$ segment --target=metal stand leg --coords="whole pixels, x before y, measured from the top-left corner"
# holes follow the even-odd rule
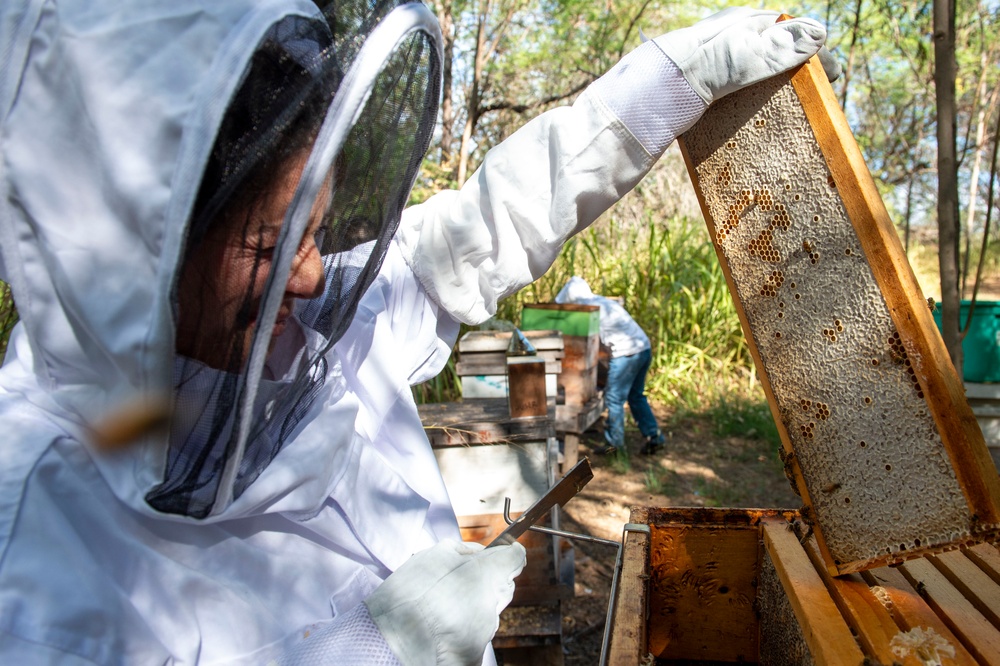
[[[633,532],[650,533],[650,525],[631,523],[626,523],[623,527],[622,539],[617,541],[579,534],[534,525],[528,528],[535,531],[572,540],[606,545],[615,547],[617,551],[607,612],[606,617],[599,666],[605,666],[610,639],[611,624],[615,609],[618,581],[622,565],[623,547],[626,533]],[[503,518],[508,525],[514,522],[509,514],[511,499],[505,497],[504,504]]]

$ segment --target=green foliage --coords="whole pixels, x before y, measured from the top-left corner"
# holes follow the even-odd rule
[[[717,436],[733,436],[763,440],[775,445],[780,444],[780,438],[768,402],[761,400],[753,400],[742,396],[730,397],[722,396],[704,412],[713,422]]]
[[[442,190],[456,188],[457,184],[450,169],[446,169],[430,158],[425,158],[421,164],[421,168],[409,197],[408,205],[415,205],[423,202],[435,193]]]
[[[624,306],[649,335],[653,348],[653,357],[646,392],[657,402],[699,408],[709,403],[716,391],[724,393],[741,390],[750,374],[751,359],[720,264],[702,220],[683,217],[659,220],[651,210],[643,214],[643,224],[628,224],[613,215],[603,223],[595,225],[567,243],[555,264],[543,277],[499,305],[498,317],[518,323],[523,304],[550,301],[570,277],[578,274],[589,282],[595,293],[622,297]]]
[[[19,317],[9,285],[0,281],[0,361],[2,361],[5,355],[7,347],[7,342],[12,329],[19,319]]]

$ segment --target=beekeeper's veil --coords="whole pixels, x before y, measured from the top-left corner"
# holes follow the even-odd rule
[[[150,504],[163,511],[201,516],[241,493],[273,459],[320,395],[328,371],[324,355],[349,325],[360,296],[375,277],[394,232],[431,134],[438,98],[438,55],[423,7],[392,2],[337,2],[328,4],[325,20],[290,16],[268,29],[248,64],[221,123],[195,200],[182,268],[177,285],[178,350],[176,415],[164,482],[146,497]]]
[[[349,324],[361,296],[377,274],[433,131],[440,86],[440,34],[434,16],[420,3],[374,0],[227,2],[28,2],[20,19],[6,22],[15,41],[6,64],[25,58],[24,91],[8,80],[3,95],[6,134],[17,134],[5,151],[8,202],[15,202],[4,230],[4,261],[33,344],[35,369],[63,403],[80,405],[82,400],[60,397],[96,386],[115,394],[123,385],[138,393],[154,391],[165,374],[172,385],[169,443],[148,449],[159,479],[141,491],[148,505],[160,512],[200,518],[218,514],[239,498],[329,397],[327,353]],[[46,141],[25,137],[22,129],[49,109],[58,116]],[[65,83],[58,98],[48,80],[33,75],[54,63]],[[53,187],[36,194],[32,173]],[[43,319],[63,332],[55,341]],[[46,89],[33,104],[33,86]],[[74,173],[51,174],[71,163]]]

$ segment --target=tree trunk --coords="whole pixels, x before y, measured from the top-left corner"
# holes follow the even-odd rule
[[[846,105],[848,96],[848,90],[854,62],[855,54],[855,49],[858,37],[860,22],[863,0],[857,0],[855,8],[855,16],[847,61],[842,74],[843,85],[840,103],[842,109],[846,109]]]
[[[457,183],[460,188],[465,182],[467,175],[471,140],[473,131],[478,120],[481,80],[486,61],[489,48],[487,44],[487,20],[490,8],[490,0],[482,0],[480,4],[478,21],[473,73],[472,79],[466,102],[466,119],[460,146],[459,161],[457,172]]]
[[[454,138],[454,110],[452,100],[453,76],[452,68],[456,35],[456,29],[453,17],[451,0],[443,0],[437,7],[437,16],[443,37],[442,87],[441,118],[440,165],[444,168],[450,168],[452,160],[452,145]]]
[[[977,121],[973,164],[970,177],[969,190],[965,224],[965,240],[962,264],[960,296],[964,297],[967,290],[967,283],[971,254],[971,245],[974,232],[974,226],[979,183],[978,182],[985,139],[985,126],[987,121],[986,84],[986,52],[981,54],[981,70],[977,99],[981,101]]]
[[[981,72],[976,99],[979,105],[977,120],[974,161],[970,177],[970,188],[965,227],[966,234],[965,241],[965,255],[963,260],[961,294],[964,299],[967,292],[967,282],[971,257],[970,249],[974,232],[974,225],[977,209],[979,177],[982,166],[983,153],[987,145],[986,126],[990,120],[996,107],[1000,93],[1000,87],[994,88],[987,99],[987,74],[990,70],[989,63],[992,58],[992,50],[982,52],[981,59]]]
[[[909,250],[911,227],[913,186],[917,175],[912,175],[907,184],[904,219],[904,252],[908,255]]]
[[[960,378],[962,374],[963,358],[959,325],[959,288],[958,282],[959,232],[957,165],[956,160],[955,47],[955,12],[953,0],[934,0],[935,93],[937,105],[938,227],[943,339]]]

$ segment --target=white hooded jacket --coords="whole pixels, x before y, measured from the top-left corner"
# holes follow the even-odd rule
[[[204,520],[156,512],[143,498],[162,479],[166,447],[162,436],[149,435],[121,452],[100,452],[90,444],[90,424],[130,398],[163,390],[172,374],[174,324],[170,298],[207,147],[251,46],[278,17],[316,11],[308,0],[154,1],[24,0],[5,3],[0,16],[0,273],[11,283],[22,319],[0,376],[0,415],[6,435],[0,446],[0,661],[5,663],[158,664],[217,663],[247,655],[312,623],[349,612],[409,556],[445,537],[458,538],[457,522],[408,387],[441,371],[462,323],[488,319],[499,300],[543,274],[567,238],[587,225],[638,182],[676,133],[692,123],[706,107],[669,60],[651,48],[629,68],[616,68],[570,106],[542,115],[496,148],[460,192],[445,192],[407,211],[376,281],[364,295],[351,327],[330,353],[327,386],[294,437],[240,497]],[[629,110],[628,92],[640,88],[674,96],[669,110]]]
[[[556,303],[569,303],[600,306],[599,330],[601,342],[610,347],[612,358],[630,356],[651,348],[648,336],[622,305],[612,299],[594,294],[586,281],[578,276],[573,276],[554,298]]]

